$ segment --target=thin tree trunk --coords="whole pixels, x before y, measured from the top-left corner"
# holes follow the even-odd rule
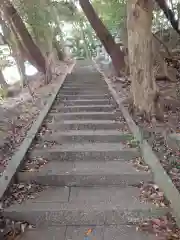
[[[89,0],[79,0],[80,5],[90,23],[92,27],[96,33],[97,36],[100,40],[107,52],[110,56],[112,60],[113,65],[116,71],[117,75],[120,75],[120,69],[124,67],[125,66],[124,61],[124,55],[122,51],[120,50],[118,46],[115,42],[112,36],[103,23],[97,15],[92,6]]]
[[[173,12],[168,6],[166,0],[156,0],[156,1],[159,6],[163,11],[166,17],[170,22],[175,31],[180,35],[180,27],[178,21],[179,20],[176,20]]]
[[[53,46],[56,50],[58,58],[60,61],[63,61],[64,57],[64,54],[58,42],[54,39],[53,42]]]
[[[177,3],[177,7],[178,17],[179,28],[180,30],[180,3]]]
[[[2,70],[0,68],[0,86],[4,88],[7,88],[8,85],[4,77]]]
[[[83,44],[86,55],[86,58],[89,59],[90,59],[89,49],[88,48],[88,44],[86,38],[85,33],[83,29],[83,22],[82,24],[81,19],[79,23],[80,25],[81,36],[83,40]]]
[[[63,60],[65,56],[64,55],[64,50],[65,42],[62,35],[63,34],[60,26],[60,21],[58,12],[56,8],[54,7],[52,7],[52,11],[55,16],[55,21],[57,28],[56,26],[56,30],[55,33],[60,36],[60,40],[62,48],[61,48],[63,56]]]
[[[35,64],[38,70],[44,73],[46,73],[46,63],[45,59],[40,50],[34,42],[25,25],[14,7],[10,2],[6,0],[5,2],[1,3],[1,6],[5,14],[11,21],[12,22],[15,29],[19,35],[22,41],[24,47]]]
[[[153,6],[152,0],[128,0],[127,9],[127,19],[128,41],[128,47],[130,72],[131,84],[131,88],[133,99],[134,105],[141,113],[145,114],[148,118],[157,114],[156,110],[157,108],[156,104],[157,96],[155,79],[153,71],[152,46],[152,35],[151,31],[152,21],[152,14]]]
[[[24,60],[23,60],[19,51],[17,51],[14,57],[16,61],[16,63],[20,76],[21,85],[22,87],[26,86],[27,82],[27,78],[25,69],[25,65]]]

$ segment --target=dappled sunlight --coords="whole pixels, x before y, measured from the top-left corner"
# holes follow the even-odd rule
[[[12,85],[17,82],[20,81],[20,75],[18,69],[16,65],[11,66],[7,67],[3,70],[3,72],[5,79],[9,85]],[[32,76],[36,74],[38,72],[36,68],[30,64],[26,62],[25,65],[26,71],[26,75],[28,76]]]
[[[1,211],[0,216],[0,240],[32,239],[111,240],[115,239],[156,240],[180,240],[180,68],[180,0],[25,0],[5,0],[0,2],[0,200]]]

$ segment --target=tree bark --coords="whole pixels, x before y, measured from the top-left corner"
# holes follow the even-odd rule
[[[12,4],[7,0],[2,3],[1,4],[2,9],[5,14],[10,20],[12,23],[14,27],[14,28],[20,37],[22,41],[23,46],[26,50],[28,53],[28,57],[30,56],[31,58],[30,63],[32,59],[35,64],[35,65],[40,72],[46,73],[46,63],[45,59],[40,50],[34,42],[26,27],[21,18]]]
[[[133,99],[134,105],[141,113],[145,114],[148,118],[152,116],[156,115],[157,111],[157,95],[155,79],[153,71],[152,43],[152,35],[151,31],[152,21],[153,14],[152,16],[153,5],[152,0],[128,0],[127,9],[127,18],[128,40],[128,47],[130,72],[131,84],[131,88]]]
[[[63,61],[64,57],[64,54],[59,44],[56,40],[55,38],[53,41],[53,46],[56,50],[58,58],[60,61]]]
[[[83,29],[83,23],[80,19],[79,23],[80,29],[80,33],[83,40],[83,44],[86,56],[87,59],[90,59],[90,55],[88,47],[88,44],[86,38],[85,33]]]
[[[180,35],[180,29],[178,20],[176,20],[173,12],[168,6],[166,0],[156,0],[156,1],[159,6],[163,11],[166,17],[170,22],[175,31]]]
[[[4,87],[2,88],[7,88],[8,85],[4,77],[2,70],[0,68],[0,86]]]
[[[27,77],[25,71],[25,67],[24,63],[27,59],[27,57],[19,38],[17,34],[12,27],[9,21],[8,25],[1,17],[0,22],[1,20],[1,25],[5,40],[6,40],[6,44],[8,44],[9,48],[12,53],[13,58],[14,57],[20,76],[20,80],[22,84],[22,88],[26,83]]]
[[[80,5],[97,36],[100,40],[107,52],[110,56],[112,60],[113,65],[116,71],[117,75],[120,75],[120,69],[124,67],[125,66],[124,61],[124,55],[121,51],[118,46],[115,42],[112,36],[94,10],[89,0],[79,0]]]

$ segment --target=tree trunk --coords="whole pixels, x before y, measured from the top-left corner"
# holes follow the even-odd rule
[[[131,88],[133,99],[134,105],[141,113],[145,113],[148,118],[156,114],[156,110],[157,108],[156,104],[157,96],[156,88],[155,79],[153,71],[152,43],[152,35],[151,31],[152,21],[153,14],[152,16],[153,5],[152,0],[128,0],[127,9],[127,18],[128,40],[128,47],[130,72],[131,84]]]
[[[177,7],[178,17],[179,29],[180,27],[180,3],[177,3]]]
[[[14,50],[13,52],[15,53],[14,56],[16,63],[20,76],[21,85],[22,87],[26,86],[27,82],[27,78],[25,68],[25,64],[23,59],[19,51],[20,50],[17,50],[16,54]]]
[[[8,85],[4,77],[2,70],[0,68],[0,86],[3,88],[7,88]]]
[[[166,17],[170,22],[175,31],[180,35],[180,28],[178,20],[176,20],[174,13],[168,6],[166,0],[156,0],[156,1],[159,6],[163,11]]]
[[[53,42],[53,46],[56,50],[58,58],[60,61],[63,61],[64,57],[64,54],[59,43],[55,40],[57,39],[54,39]]]
[[[86,38],[85,33],[83,29],[83,24],[81,20],[79,21],[80,29],[81,37],[83,41],[83,44],[86,56],[87,59],[90,59],[90,55],[88,47],[88,44]]]
[[[9,48],[12,53],[12,55],[14,58],[16,62],[17,67],[20,75],[20,80],[23,87],[26,83],[26,79],[27,79],[25,72],[25,67],[24,63],[27,59],[28,58],[23,56],[25,56],[25,51],[23,48],[19,38],[17,34],[12,27],[10,23],[7,25],[3,19],[1,19],[1,25],[5,40],[6,40],[6,44],[8,44]]]
[[[112,36],[103,23],[97,15],[92,6],[89,0],[79,0],[80,5],[90,23],[95,32],[97,36],[100,40],[107,52],[110,56],[112,60],[113,65],[116,71],[117,75],[120,75],[120,69],[124,67],[124,55],[121,51],[118,46],[115,42]]]
[[[9,1],[6,1],[2,3],[1,4],[3,11],[8,18],[10,19],[13,24],[14,28],[19,35],[22,41],[23,46],[26,50],[28,52],[28,56],[31,56],[31,59],[33,59],[33,61],[38,70],[44,73],[46,73],[46,63],[45,59],[40,50],[34,42],[25,25],[14,7]]]

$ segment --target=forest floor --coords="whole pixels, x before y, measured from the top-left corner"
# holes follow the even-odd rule
[[[72,63],[59,62],[55,67],[57,70],[56,72],[60,73],[59,76],[53,76],[52,81],[48,85],[44,85],[44,80],[42,74],[39,73],[33,76],[29,83],[30,88],[33,93],[33,98],[28,89],[29,88],[24,88],[23,91],[14,97],[10,97],[6,99],[0,103],[0,173],[1,175],[10,159],[25,137],[27,132],[36,118],[39,113],[43,108],[46,104],[47,100],[55,90],[58,84],[60,79],[63,79]],[[56,80],[58,77],[58,83]]]
[[[153,121],[149,122],[136,112],[130,112],[131,106],[129,99],[130,95],[130,84],[124,79],[116,78],[111,68],[107,67],[103,67],[101,64],[100,68],[106,77],[110,80],[112,85],[118,94],[124,106],[128,108],[130,114],[134,121],[139,127],[144,136],[149,143],[155,153],[158,157],[162,165],[172,180],[177,189],[180,191],[180,141],[179,145],[169,140],[169,134],[174,133],[180,136],[180,98],[179,93],[180,89],[180,85],[179,81],[175,83],[170,82],[166,81],[158,81],[157,84],[161,92],[175,93],[176,94],[169,94],[167,98],[162,98],[161,101],[162,110],[164,111],[164,121]],[[139,226],[141,230],[152,232],[161,238],[157,239],[180,239],[180,229],[176,225],[174,219],[169,215],[161,219],[156,219],[148,220],[144,222]],[[151,201],[153,199],[154,204],[159,204],[158,202],[164,194],[159,190],[158,186],[154,185],[151,187],[143,188],[143,195],[147,197],[147,199]],[[139,170],[145,167],[143,160],[138,160],[135,164]],[[169,205],[168,201],[164,198],[161,204]],[[155,191],[157,187],[158,191]]]
[[[162,98],[161,101],[161,107],[164,113],[164,117],[163,121],[154,121],[148,122],[140,115],[136,112],[130,112],[131,115],[136,124],[139,126],[144,136],[151,145],[153,150],[161,161],[161,163],[173,181],[179,191],[180,191],[180,145],[176,144],[169,139],[169,134],[173,133],[180,134],[180,98],[179,94],[180,89],[180,85],[179,81],[175,83],[167,81],[158,81],[157,84],[159,88],[160,92],[164,92],[173,93],[175,94],[169,94],[166,99]],[[119,81],[110,71],[105,70],[104,72],[107,77],[111,80],[113,86],[117,91],[125,106],[131,109],[129,101],[130,91],[130,86],[125,80],[123,84],[123,78]],[[173,90],[176,89],[176,91]]]

